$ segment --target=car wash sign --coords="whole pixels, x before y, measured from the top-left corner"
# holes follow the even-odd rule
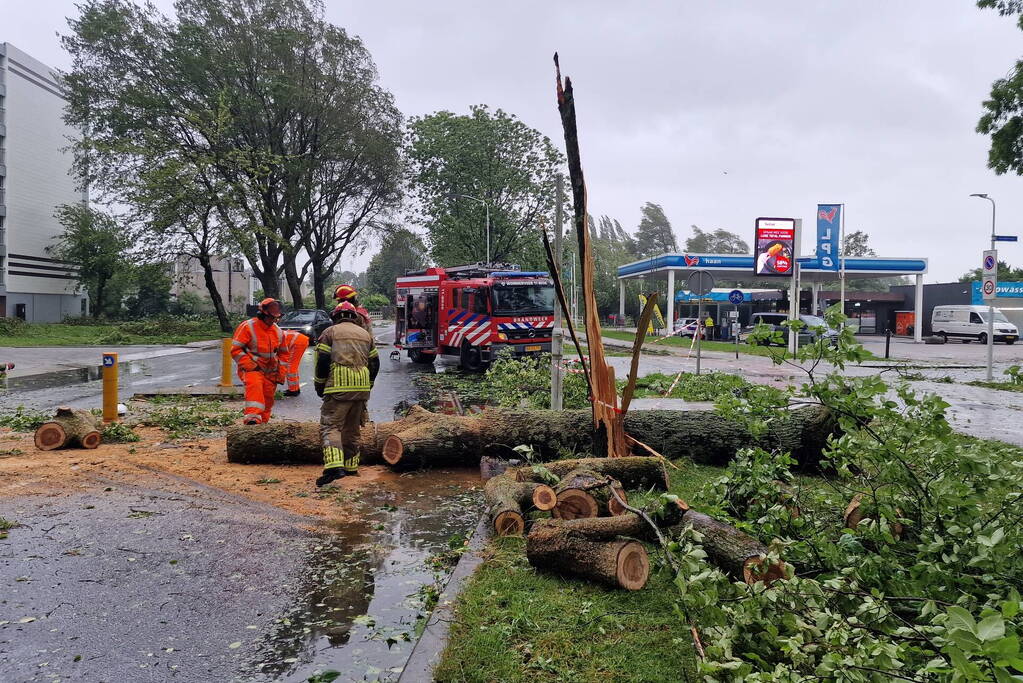
[[[839,241],[842,208],[842,204],[818,204],[817,209],[817,257],[819,269],[829,271],[838,271]]]

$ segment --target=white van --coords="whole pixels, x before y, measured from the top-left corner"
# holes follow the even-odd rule
[[[980,305],[944,305],[933,308],[931,324],[932,334],[941,337],[945,342],[953,338],[961,339],[965,344],[975,339],[983,344],[987,344],[988,316],[988,306]],[[994,342],[1004,342],[1011,345],[1018,339],[1019,333],[1017,327],[1009,321],[999,309],[995,308],[993,312]]]

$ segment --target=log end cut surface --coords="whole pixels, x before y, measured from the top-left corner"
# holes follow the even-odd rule
[[[780,562],[769,562],[765,559],[758,557],[751,557],[744,562],[743,569],[743,579],[748,585],[752,585],[758,582],[762,582],[769,586],[776,581],[785,578],[784,564]]]
[[[558,503],[557,495],[553,488],[547,485],[541,484],[537,484],[532,493],[532,500],[534,507],[539,510],[544,511],[548,511],[554,509]]]
[[[619,584],[622,588],[629,590],[639,590],[645,586],[649,576],[649,558],[646,550],[642,544],[635,541],[630,541],[623,544],[619,550],[617,561],[617,576]]]
[[[608,511],[611,516],[620,516],[628,513],[629,511],[625,506],[628,502],[627,496],[624,489],[616,487],[614,490],[617,495],[612,495],[608,501]]]
[[[34,436],[35,446],[40,450],[47,451],[57,449],[61,447],[68,438],[64,429],[59,423],[53,422],[47,422],[40,426],[36,431]]]
[[[494,520],[494,527],[495,531],[498,536],[522,536],[525,528],[523,516],[519,513],[512,511],[503,511],[496,516]]]
[[[100,445],[101,439],[101,433],[98,431],[93,431],[84,435],[81,439],[81,444],[83,448],[90,449],[95,449]]]
[[[393,466],[401,461],[404,449],[401,439],[396,435],[391,435],[385,441],[382,450],[382,457],[386,463]]]
[[[562,519],[576,519],[597,517],[599,513],[599,505],[592,495],[580,489],[566,489],[557,494],[557,504],[552,513],[555,518]]]

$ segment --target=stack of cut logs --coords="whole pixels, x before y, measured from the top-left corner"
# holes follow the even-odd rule
[[[766,561],[767,547],[736,528],[690,509],[682,500],[671,500],[653,518],[630,510],[625,490],[668,490],[668,476],[662,459],[654,457],[621,457],[554,461],[542,467],[517,467],[488,480],[484,489],[494,533],[503,536],[524,534],[529,510],[549,512],[552,517],[536,519],[527,533],[526,555],[533,566],[623,589],[636,590],[645,586],[649,576],[649,559],[643,541],[656,541],[657,529],[669,533],[690,525],[703,535],[703,546],[710,560],[728,574],[747,583],[770,582],[783,576],[783,563]]]

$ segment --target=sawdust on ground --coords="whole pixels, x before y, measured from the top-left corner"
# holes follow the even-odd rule
[[[161,429],[140,427],[134,429],[141,438],[138,443],[102,444],[97,449],[36,450],[31,433],[16,433],[0,428],[0,497],[69,495],[108,486],[113,482],[152,484],[154,473],[166,473],[301,515],[335,520],[352,513],[336,502],[339,496],[316,491],[314,480],[322,471],[317,465],[242,465],[228,462],[224,435],[169,442]],[[368,486],[394,484],[399,476],[383,466],[363,466],[358,477],[347,477],[335,483],[337,494],[361,489]]]

